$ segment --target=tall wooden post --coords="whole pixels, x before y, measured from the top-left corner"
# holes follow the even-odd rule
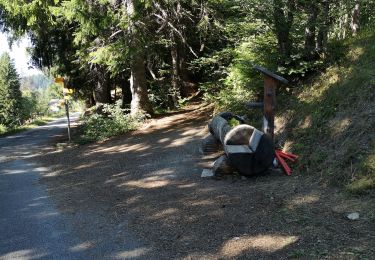
[[[263,111],[264,109],[263,128],[263,132],[269,136],[273,139],[274,135],[274,121],[276,106],[276,93],[277,81],[270,77],[266,76],[264,78],[264,104]]]
[[[66,113],[68,124],[68,138],[70,144],[71,141],[71,131],[70,122],[69,107],[68,100],[65,100],[65,107]]]
[[[56,78],[55,79],[55,83],[61,84],[63,88],[64,100],[65,109],[68,123],[68,136],[69,144],[71,141],[71,134],[70,123],[69,106],[68,102],[69,98],[68,94],[72,92],[69,89],[65,88],[65,81],[63,77],[58,77]]]
[[[254,68],[263,74],[264,78],[264,90],[263,111],[264,115],[263,120],[263,132],[269,136],[273,139],[274,137],[274,120],[276,108],[276,89],[279,83],[287,84],[289,83],[286,79],[271,72],[264,68],[259,66],[255,66]]]

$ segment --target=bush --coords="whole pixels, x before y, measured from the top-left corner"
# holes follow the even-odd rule
[[[5,125],[1,124],[0,125],[0,135],[2,135],[6,133],[7,131],[7,127]]]
[[[223,111],[228,110],[243,115],[253,117],[243,103],[250,101],[257,101],[262,96],[263,86],[263,80],[261,74],[252,67],[255,65],[260,65],[276,72],[277,65],[276,40],[272,32],[266,31],[250,37],[244,37],[234,48],[226,52],[231,54],[231,60],[229,65],[224,68],[217,69],[222,72],[217,74],[222,78],[214,82],[208,82],[200,85],[201,89],[205,92],[204,97],[207,101],[215,103],[215,107],[217,111]],[[218,59],[210,59],[215,63]]]
[[[145,117],[144,115],[130,116],[130,114],[126,114],[126,109],[122,109],[121,105],[118,101],[116,104],[104,104],[103,109],[101,114],[95,113],[91,115],[84,118],[83,125],[83,136],[81,141],[86,142],[94,141],[103,140],[110,137],[122,134],[129,131],[134,130]]]

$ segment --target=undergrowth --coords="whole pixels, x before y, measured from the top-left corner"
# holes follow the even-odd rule
[[[286,145],[302,157],[298,166],[300,174],[319,173],[323,182],[327,180],[334,185],[346,186],[349,191],[357,193],[368,193],[375,188],[375,75],[374,71],[375,63],[375,34],[370,32],[364,32],[358,37],[348,40],[345,45],[349,50],[338,65],[332,66],[319,76],[295,91],[293,96],[280,96],[281,107],[277,116],[283,117],[286,124],[286,132],[287,138]]]
[[[330,43],[329,55],[324,64],[319,65],[321,72],[316,71],[307,79],[298,84],[294,83],[287,87],[281,86],[278,90],[278,101],[276,129],[277,133],[276,140],[281,140],[285,149],[291,150],[301,156],[295,173],[306,175],[318,174],[323,182],[347,188],[350,192],[359,193],[368,193],[375,188],[375,75],[375,33],[364,30],[359,35],[339,43],[334,42]],[[261,112],[247,109],[244,105],[246,101],[263,98],[258,94],[262,84],[262,79],[257,77],[249,62],[255,55],[246,48],[240,48],[235,61],[227,71],[227,76],[222,85],[215,88],[222,90],[212,95],[214,87],[210,84],[201,86],[207,93],[205,97],[207,101],[215,103],[216,111],[230,111],[249,117],[248,123],[256,127],[260,127],[262,117]],[[268,62],[264,66],[272,66]],[[243,54],[249,52],[248,56]]]
[[[91,115],[83,117],[82,128],[82,132],[79,137],[77,141],[79,143],[85,143],[103,140],[107,138],[125,133],[132,130],[136,129],[139,124],[144,120],[145,116],[143,115],[132,116],[127,113],[126,109],[121,109],[120,102],[115,104],[104,104],[101,113],[95,113]]]

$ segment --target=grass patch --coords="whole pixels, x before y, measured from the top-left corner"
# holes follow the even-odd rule
[[[298,166],[300,174],[313,173],[319,173],[323,181],[327,181],[333,184],[347,187],[349,191],[358,193],[367,192],[375,187],[375,164],[374,160],[375,154],[375,134],[373,130],[375,126],[375,76],[374,72],[375,60],[375,34],[368,32],[364,32],[356,38],[345,42],[349,50],[338,65],[331,66],[322,74],[295,90],[294,96],[280,96],[280,108],[278,116],[283,117],[287,110],[290,118],[287,122],[288,142],[292,144],[292,150],[302,157]]]
[[[20,126],[9,128],[1,124],[0,125],[0,137],[2,137],[17,133],[27,130],[35,128],[39,126],[41,126],[45,125],[50,122],[56,119],[56,117],[48,116],[42,116],[44,117],[39,117],[28,123]]]
[[[365,193],[370,190],[375,188],[375,154],[373,153],[365,159],[362,163],[361,171],[357,176],[353,177],[353,178],[352,182],[347,185],[347,187],[350,192],[357,193],[362,194],[360,193]]]

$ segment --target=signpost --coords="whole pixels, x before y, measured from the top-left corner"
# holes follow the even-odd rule
[[[71,97],[72,96],[68,95],[73,93],[73,89],[66,88],[65,86],[65,82],[63,77],[59,77],[55,78],[55,83],[60,84],[61,84],[63,88],[64,100],[65,109],[68,123],[68,134],[69,144],[71,141],[71,136],[70,121],[69,110],[69,106],[68,102]]]

